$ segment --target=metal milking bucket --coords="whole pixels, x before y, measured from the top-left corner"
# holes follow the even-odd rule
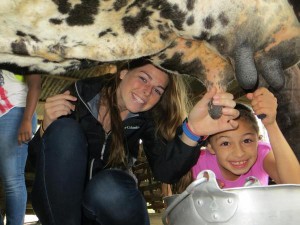
[[[167,206],[162,218],[164,225],[242,225],[295,225],[300,224],[300,185],[288,184],[264,186],[248,186],[237,188],[220,189],[215,178],[215,174],[211,171],[203,171],[198,175],[198,179],[191,183],[184,192],[178,195],[169,196],[164,199]],[[209,178],[204,177],[206,172]]]

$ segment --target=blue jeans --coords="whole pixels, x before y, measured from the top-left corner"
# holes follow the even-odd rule
[[[131,175],[124,171],[113,169],[107,169],[99,172],[89,180],[87,180],[88,168],[88,156],[87,143],[85,135],[77,122],[71,119],[64,118],[55,121],[49,126],[43,136],[41,146],[38,157],[36,177],[32,192],[32,201],[33,207],[38,217],[43,225],[79,225],[88,223],[106,225],[149,225],[149,219],[145,201],[142,195],[138,189],[135,181]]]
[[[7,225],[23,225],[24,217],[26,208],[27,196],[24,173],[28,152],[28,144],[24,143],[18,146],[18,130],[22,120],[25,108],[21,107],[15,107],[6,114],[1,117],[0,118],[0,177],[2,181],[6,199],[6,213]],[[33,132],[36,130],[37,124],[36,113],[32,121]]]

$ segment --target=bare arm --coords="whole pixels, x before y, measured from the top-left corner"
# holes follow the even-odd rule
[[[26,75],[25,79],[27,83],[28,87],[28,90],[26,100],[26,105],[21,124],[18,133],[18,141],[20,145],[22,142],[29,141],[31,138],[33,133],[32,128],[32,118],[36,108],[39,98],[41,90],[41,76],[37,74],[33,74],[31,75]]]
[[[298,161],[293,151],[283,135],[276,121],[277,107],[277,100],[271,92],[265,88],[260,88],[253,93],[247,94],[247,98],[251,100],[251,104],[256,115],[262,114],[266,114],[266,118],[263,119],[262,122],[267,130],[272,150],[266,157],[264,161],[264,169],[276,183],[287,183],[300,184],[300,166]]]

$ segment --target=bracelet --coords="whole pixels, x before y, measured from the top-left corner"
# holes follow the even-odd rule
[[[209,137],[207,136],[199,136],[192,132],[188,125],[188,119],[186,118],[183,123],[182,126],[183,131],[185,135],[189,138],[194,141],[199,142],[206,140]]]

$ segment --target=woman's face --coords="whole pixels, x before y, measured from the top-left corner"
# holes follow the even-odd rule
[[[231,180],[235,180],[241,175],[247,173],[255,163],[257,158],[257,150],[259,137],[258,134],[250,123],[242,119],[238,119],[239,125],[237,129],[223,132],[219,133],[215,135],[210,138],[208,148],[211,153],[216,155],[218,161],[219,167],[225,179]]]
[[[119,86],[117,91],[118,101],[119,107],[121,112],[127,110],[133,113],[147,111],[157,104],[162,96],[168,84],[169,80],[168,75],[151,64],[148,64],[141,67],[136,68],[132,70],[122,70],[120,73],[120,79],[122,80]]]

